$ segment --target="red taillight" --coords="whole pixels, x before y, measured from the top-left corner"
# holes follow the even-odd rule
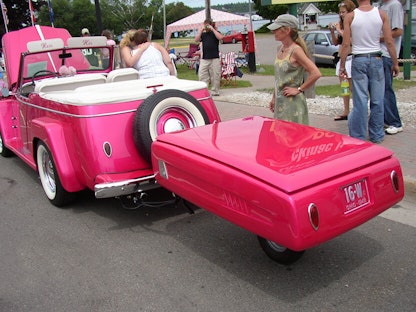
[[[318,230],[319,224],[319,213],[318,209],[315,204],[311,203],[308,208],[308,211],[310,222],[314,230]]]
[[[393,188],[396,193],[399,191],[400,187],[399,178],[397,172],[393,170],[391,173],[391,179]]]

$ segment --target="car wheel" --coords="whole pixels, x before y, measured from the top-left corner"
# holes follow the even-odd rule
[[[162,134],[186,129],[204,125],[209,123],[209,119],[207,114],[199,102],[193,97],[185,92],[178,90],[162,90],[146,98],[140,105],[134,117],[133,128],[133,136],[135,145],[140,155],[151,164],[151,145],[158,135]]]
[[[410,57],[412,60],[416,60],[416,48],[412,48],[411,51]]]
[[[295,262],[303,255],[304,251],[294,251],[262,237],[258,236],[258,239],[261,247],[266,254],[268,256],[275,261],[279,263],[287,265]]]
[[[0,130],[0,155],[4,157],[8,157],[12,156],[13,153],[6,147],[5,147],[2,134]]]
[[[37,166],[39,175],[43,189],[45,193],[49,200],[54,206],[61,207],[69,203],[73,198],[73,194],[66,191],[63,187],[56,169],[54,160],[50,152],[44,143],[39,143],[37,147]]]

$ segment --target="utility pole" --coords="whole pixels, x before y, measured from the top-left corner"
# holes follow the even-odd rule
[[[211,9],[210,0],[205,0],[205,5],[206,15],[206,19],[211,19]]]
[[[165,0],[163,0],[163,37],[165,43],[166,41],[166,15]]]
[[[252,17],[252,7],[251,0],[248,0],[249,9],[250,25],[250,30],[253,30]]]
[[[97,21],[98,34],[96,35],[101,35],[103,29],[101,17],[101,13],[100,4],[99,0],[94,0],[95,2],[96,17]]]

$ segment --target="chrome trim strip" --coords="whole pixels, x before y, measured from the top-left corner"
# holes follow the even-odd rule
[[[120,196],[148,190],[160,187],[155,180],[155,174],[148,176],[127,180],[117,182],[96,184],[94,187],[95,197],[98,198],[108,198]]]
[[[205,97],[201,98],[195,99],[200,102],[200,101],[212,99],[212,97],[210,96]]]
[[[22,104],[45,111],[65,116],[76,118],[86,118],[103,117],[123,114],[136,112],[138,108],[116,112],[99,114],[89,115],[79,115],[71,114],[56,110],[43,107],[24,100],[21,98],[25,98],[24,97],[20,95],[16,95],[17,100]],[[211,95],[206,97],[200,98],[195,99],[199,102],[206,100],[212,99]],[[71,105],[75,107],[81,107],[76,105],[70,104],[63,104],[66,105]],[[145,99],[138,99],[138,101],[142,101]],[[93,105],[84,105],[87,106],[95,106]],[[55,102],[58,103],[60,102]]]
[[[70,117],[77,118],[86,118],[103,117],[117,115],[136,112],[138,108],[134,109],[128,110],[109,113],[98,114],[90,115],[79,115],[71,114],[43,107],[21,100],[18,96],[17,99],[21,104],[25,105],[45,111],[52,113],[53,113]]]

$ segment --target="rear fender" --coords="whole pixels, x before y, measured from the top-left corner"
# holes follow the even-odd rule
[[[67,192],[74,192],[82,190],[86,188],[77,176],[75,168],[79,168],[80,165],[74,156],[71,160],[70,153],[74,153],[74,149],[71,150],[68,146],[62,125],[54,120],[49,118],[41,118],[33,120],[32,129],[33,154],[36,158],[36,153],[37,143],[39,140],[45,143],[51,153],[55,163],[56,169],[59,175],[62,185]]]

